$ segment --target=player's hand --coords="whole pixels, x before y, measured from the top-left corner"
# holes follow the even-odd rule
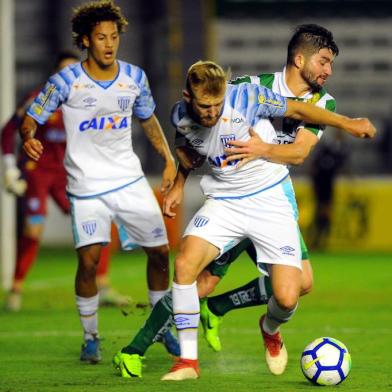
[[[345,130],[351,134],[356,137],[363,138],[372,138],[374,137],[376,133],[376,129],[369,119],[365,118],[353,118],[348,120],[348,124],[345,128]]]
[[[176,217],[176,212],[173,211],[177,206],[181,204],[183,197],[183,188],[177,185],[174,185],[167,194],[164,198],[163,203],[163,215],[167,217],[172,219]]]
[[[240,160],[239,165],[238,163],[237,168],[240,168],[249,162],[259,158],[263,158],[263,153],[268,146],[268,143],[265,143],[259,135],[251,128],[249,128],[250,139],[246,141],[235,140],[227,143],[232,147],[226,148],[224,150],[227,155],[227,160],[229,161]]]
[[[25,180],[21,178],[21,171],[16,167],[10,167],[5,170],[4,179],[4,185],[6,190],[14,195],[19,196],[23,196],[26,190],[27,186],[27,184]]]
[[[25,140],[23,144],[23,149],[29,157],[35,161],[38,161],[43,152],[43,147],[41,143],[38,139],[32,138],[28,138],[30,139]]]
[[[176,155],[182,167],[186,169],[187,170],[193,170],[200,167],[204,162],[206,157],[198,153],[195,149],[184,146],[180,147],[176,147]]]
[[[161,188],[160,190],[163,195],[166,195],[173,186],[177,171],[176,166],[173,159],[169,161],[167,161],[165,168],[163,172]]]

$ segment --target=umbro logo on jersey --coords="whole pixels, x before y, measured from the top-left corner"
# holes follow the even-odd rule
[[[82,121],[79,126],[79,130],[82,132],[88,130],[103,130],[120,129],[128,127],[128,117],[111,116],[106,117],[92,118],[94,119]]]
[[[91,236],[95,233],[97,226],[97,224],[95,220],[91,221],[87,221],[82,223],[82,227],[85,233]]]
[[[128,110],[130,106],[131,101],[131,97],[129,96],[121,96],[117,98],[117,100],[118,104],[122,112],[124,112]]]
[[[202,216],[196,216],[194,220],[194,225],[197,227],[202,227],[206,225],[209,221],[209,218]]]
[[[89,107],[95,107],[96,105],[97,99],[94,98],[90,96],[84,99],[83,100],[84,104],[85,103],[84,107],[88,108]]]
[[[294,256],[294,253],[292,253],[296,250],[295,249],[289,246],[283,246],[285,247],[281,247],[280,249],[284,255]]]

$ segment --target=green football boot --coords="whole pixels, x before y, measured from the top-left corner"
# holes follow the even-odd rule
[[[207,298],[200,299],[200,318],[204,333],[205,338],[209,346],[216,352],[221,351],[221,344],[219,336],[219,326],[222,321],[222,317],[216,315],[212,313],[208,307]]]
[[[142,378],[142,360],[146,357],[143,357],[137,354],[131,354],[123,353],[120,351],[114,355],[112,362],[114,367],[120,372],[121,377],[126,378]]]

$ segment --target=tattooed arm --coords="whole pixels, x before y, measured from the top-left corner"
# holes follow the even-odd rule
[[[173,185],[176,174],[176,166],[165,136],[158,120],[154,114],[151,117],[145,120],[141,120],[140,123],[144,131],[151,143],[155,149],[164,159],[166,163],[165,168],[163,172],[163,176],[161,190],[162,193],[167,193]]]

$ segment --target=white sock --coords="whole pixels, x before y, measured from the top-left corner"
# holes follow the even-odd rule
[[[194,360],[198,358],[198,347],[197,343],[198,335],[198,325],[200,317],[200,307],[196,283],[196,281],[190,285],[182,285],[174,283],[172,288],[173,298],[173,312],[175,323],[177,329],[182,358],[190,359]]]
[[[169,290],[171,289],[165,289],[167,290],[158,291],[148,290],[149,300],[151,306],[154,307],[157,302],[166,294],[171,291]]]
[[[92,340],[96,337],[98,337],[98,315],[97,315],[99,299],[99,294],[88,298],[76,296],[76,302],[80,317],[80,319],[84,332],[84,340]]]
[[[287,322],[292,317],[296,310],[297,306],[291,310],[287,310],[280,307],[273,296],[269,300],[267,307],[267,314],[264,319],[263,326],[263,330],[269,334],[274,335],[279,329],[280,325]]]

